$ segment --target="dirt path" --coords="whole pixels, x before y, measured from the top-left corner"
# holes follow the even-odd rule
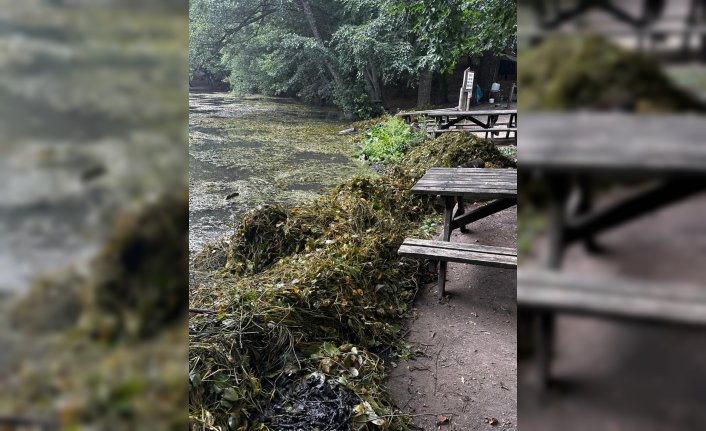
[[[561,384],[552,388],[544,401],[537,397],[535,368],[530,357],[519,362],[519,413],[522,431],[604,430],[627,431],[706,430],[706,390],[706,329],[651,325],[566,315],[557,319],[557,334],[552,365],[552,377]],[[700,195],[638,219],[597,237],[600,244],[609,250],[605,255],[588,255],[580,244],[572,247],[567,252],[564,270],[579,273],[594,273],[642,279],[681,281],[703,285],[706,278],[706,230],[703,217],[706,212],[706,195]]]
[[[448,423],[440,429],[457,430],[516,429],[517,416],[516,411],[516,271],[449,263],[446,291],[449,295],[448,303],[438,304],[436,282],[423,287],[416,301],[416,318],[409,322],[407,340],[418,353],[414,359],[400,362],[390,375],[388,384],[395,400],[404,412],[412,415],[416,426],[425,430],[437,429],[437,415],[449,417]],[[455,230],[451,241],[513,247],[516,242],[516,209],[513,207],[471,225],[472,231],[466,235]]]

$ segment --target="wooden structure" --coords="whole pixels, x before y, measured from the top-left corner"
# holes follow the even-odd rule
[[[474,103],[473,97],[474,89],[474,81],[475,73],[468,68],[464,70],[462,86],[460,87],[459,102],[457,110],[461,111],[465,111],[470,110],[470,108]]]
[[[506,109],[509,109],[512,102],[513,97],[516,95],[517,85],[516,83],[513,83],[506,103]]]
[[[668,323],[688,325],[706,325],[706,287],[680,283],[658,283],[646,281],[587,277],[551,271],[539,271],[519,270],[518,275],[518,284],[517,297],[518,305],[538,310],[557,311],[621,319],[641,320],[649,322]]]
[[[447,262],[459,262],[507,268],[516,267],[516,251],[512,249],[484,246],[449,243],[452,230],[458,228],[465,228],[468,224],[515,205],[517,201],[517,180],[516,169],[450,168],[431,168],[412,188],[412,192],[416,194],[439,196],[443,199],[445,211],[441,241],[425,241],[413,239],[406,239],[398,254],[407,255],[439,261],[439,297],[443,299],[446,277]],[[465,214],[464,199],[480,200],[492,199],[489,203]],[[457,201],[459,206],[454,214],[454,208]]]
[[[484,133],[487,138],[490,132],[494,136],[500,136],[506,140],[498,143],[503,144],[516,143],[517,135],[517,109],[489,109],[470,111],[460,111],[453,109],[443,109],[407,112],[397,114],[398,117],[402,118],[409,124],[424,118],[427,133],[435,137],[446,132],[457,132]]]
[[[572,3],[565,3],[548,0],[532,0],[525,5],[532,9],[535,20],[535,24],[521,26],[519,34],[521,39],[529,38],[530,42],[537,43],[547,36],[558,32],[599,34],[616,40],[621,39],[635,40],[636,47],[641,50],[649,49],[654,54],[661,54],[676,59],[683,60],[691,57],[704,58],[706,54],[706,0],[647,1],[633,0],[578,0]],[[698,42],[694,50],[694,38]],[[592,14],[595,10],[601,14]],[[657,42],[661,45],[658,49]]]
[[[556,271],[560,268],[565,250],[569,244],[581,241],[590,249],[596,249],[594,237],[600,233],[687,197],[706,190],[706,148],[703,131],[703,118],[695,116],[644,116],[611,114],[563,114],[528,115],[523,120],[521,169],[546,179],[550,193],[548,270]],[[518,277],[518,306],[535,310],[535,342],[541,381],[546,385],[548,381],[553,338],[553,317],[556,312],[567,312],[675,323],[706,324],[706,291],[700,288],[621,280],[580,280],[569,274],[545,274]],[[651,187],[597,211],[592,208],[591,187],[594,181],[609,179],[617,181],[626,179],[632,182],[642,180],[654,183]],[[572,214],[568,213],[571,188],[578,192],[579,199]]]
[[[517,268],[517,254],[515,248],[487,246],[483,245],[454,243],[442,241],[414,239],[415,238],[406,238],[398,252],[401,255],[405,255],[424,259],[471,264],[510,269]]]

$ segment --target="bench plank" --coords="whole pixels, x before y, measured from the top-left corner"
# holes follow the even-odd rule
[[[517,179],[516,170],[506,169],[462,168],[431,168],[425,174],[412,188],[412,193],[448,196],[472,197],[477,199],[488,198],[494,198],[513,197],[517,195]]]
[[[414,240],[406,239],[398,251],[398,254],[420,258],[451,262],[464,263],[511,269],[517,267],[517,259],[516,254],[513,249],[478,245],[471,245],[429,240]],[[471,247],[458,247],[460,246],[473,246]]]
[[[517,255],[515,248],[482,245],[476,244],[460,243],[456,243],[434,240],[426,240],[414,238],[406,238],[403,243],[404,245],[423,246],[432,246],[443,249],[456,249],[502,255],[513,256]]]
[[[545,271],[518,271],[517,301],[518,305],[533,308],[582,314],[696,325],[706,325],[706,287],[675,283],[663,283],[618,279],[593,279],[560,273]]]

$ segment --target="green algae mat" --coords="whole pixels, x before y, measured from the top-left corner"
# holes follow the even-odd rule
[[[197,252],[205,243],[232,232],[235,225],[247,210],[262,204],[276,203],[290,205],[315,196],[322,188],[333,187],[346,179],[363,174],[373,175],[372,171],[358,159],[358,151],[351,137],[338,135],[338,131],[349,127],[338,111],[324,107],[311,107],[287,99],[264,97],[236,97],[226,93],[191,93],[190,98],[189,140],[190,202],[190,249]]]

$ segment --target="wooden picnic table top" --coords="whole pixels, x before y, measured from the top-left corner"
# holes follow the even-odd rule
[[[416,111],[410,112],[399,113],[396,115],[402,117],[418,115],[424,115],[436,117],[446,116],[461,117],[468,117],[484,115],[506,115],[517,114],[517,109],[487,109],[477,110],[461,111],[454,109],[435,109],[433,110]]]
[[[482,199],[517,197],[517,171],[513,169],[465,168],[431,168],[425,174],[410,190],[416,194],[447,196]]]
[[[653,175],[706,175],[706,117],[695,115],[648,115],[580,113],[576,114],[523,114],[522,125],[522,134],[518,142],[520,167],[559,172],[588,172]]]

